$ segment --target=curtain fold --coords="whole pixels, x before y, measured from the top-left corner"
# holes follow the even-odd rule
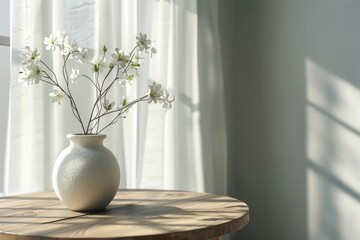
[[[179,189],[225,193],[226,144],[221,71],[219,61],[219,47],[217,39],[216,12],[217,1],[209,1],[209,5],[196,1],[166,0],[115,0],[107,1],[83,0],[79,1],[13,0],[11,38],[12,58],[9,126],[7,155],[4,173],[6,194],[51,189],[51,173],[53,164],[57,156],[68,144],[65,134],[79,132],[80,128],[65,101],[59,106],[50,102],[48,95],[52,88],[43,84],[27,86],[18,83],[19,60],[18,55],[26,45],[37,47],[45,61],[57,72],[61,72],[61,61],[43,48],[43,38],[62,29],[81,46],[92,49],[91,55],[101,51],[102,46],[106,45],[111,53],[117,47],[130,51],[138,33],[147,33],[150,39],[155,40],[158,53],[151,58],[146,58],[140,75],[133,84],[124,88],[118,85],[112,93],[115,99],[125,94],[129,99],[133,99],[147,92],[148,84],[154,81],[169,89],[176,99],[171,110],[166,112],[158,105],[139,104],[131,109],[126,118],[106,130],[107,138],[104,144],[117,156],[121,169],[121,188],[136,188]],[[83,115],[89,114],[89,102],[94,100],[96,96],[89,86],[80,83],[72,89]],[[211,19],[210,23],[198,15],[202,12],[205,19]]]

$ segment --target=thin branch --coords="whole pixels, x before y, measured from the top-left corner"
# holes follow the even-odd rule
[[[131,57],[126,66],[127,67],[122,68],[118,67],[118,69],[116,75],[114,79],[103,92],[103,94],[99,97],[102,98],[106,97],[107,93],[115,82],[119,79],[118,77],[120,69],[123,69],[122,74],[127,72],[127,71],[129,68],[132,61],[132,60],[135,56],[134,51],[139,47],[135,46],[137,47],[134,47],[130,54]]]
[[[100,133],[108,127],[116,123],[120,117],[124,117],[121,115],[124,113],[131,107],[135,104],[142,101],[146,101],[149,100],[145,98],[147,98],[147,95],[144,96],[131,102],[120,109],[112,111],[105,113],[98,118],[100,118],[103,116],[113,113],[118,112],[118,114],[114,117],[112,121],[106,125],[100,130],[99,130],[95,133],[98,134]]]
[[[58,85],[58,80],[56,75],[52,69],[44,62],[41,60],[39,61],[53,74],[55,78],[55,81]],[[50,77],[47,73],[46,71],[42,71],[44,72]]]
[[[40,81],[41,81],[48,84],[55,86],[57,86],[55,83],[47,81],[48,80],[40,79]]]
[[[91,120],[93,121],[104,116],[114,113],[119,112],[121,111],[126,112],[128,108],[129,108],[135,104],[142,101],[148,101],[147,97],[149,96],[147,95],[144,96],[131,102],[127,104],[121,108],[115,110],[109,111],[106,112],[98,116]],[[122,110],[127,109],[124,111]]]
[[[94,86],[99,92],[100,89],[98,87],[91,78],[86,75],[82,74],[84,75],[80,75],[88,79]]]
[[[66,59],[64,55],[63,58],[64,61],[62,71],[63,75],[66,85],[67,91],[67,95],[70,101],[72,111],[80,123],[81,127],[83,130],[84,134],[86,134],[86,131],[82,120],[75,101],[73,97],[72,96],[69,85],[69,82],[67,68],[67,64],[66,64],[71,54],[70,52],[66,57]],[[63,89],[61,90],[66,93]]]

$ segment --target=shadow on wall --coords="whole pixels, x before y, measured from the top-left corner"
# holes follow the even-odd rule
[[[341,2],[334,0],[329,1],[321,0],[312,1],[307,0],[304,16],[305,33],[307,38],[305,65],[306,79],[307,139],[307,169],[308,233],[309,239],[340,239],[345,240],[360,239],[360,187],[360,152],[359,148],[360,138],[360,44],[360,30],[359,21],[360,1],[349,1]]]
[[[360,139],[360,110],[358,106],[360,102],[360,90],[348,82],[327,71],[312,61],[307,59],[306,63],[307,97],[307,160],[308,208],[308,222],[310,239],[357,239],[360,235],[360,231],[358,227],[360,223],[360,194],[359,190],[360,178],[358,173],[360,168],[360,153],[359,149]]]
[[[360,239],[360,163],[360,67],[360,30],[359,21],[360,2],[356,1],[317,0],[295,1],[274,0],[223,1],[219,8],[220,20],[220,35],[224,73],[228,150],[228,194],[241,199],[250,205],[250,225],[230,237],[235,240],[246,239],[303,239],[315,240],[320,239],[347,240]]]

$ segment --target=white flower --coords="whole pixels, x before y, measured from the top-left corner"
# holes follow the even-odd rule
[[[121,79],[119,82],[119,84],[123,87],[125,87],[127,82],[127,80],[125,79]]]
[[[115,102],[111,102],[110,104],[109,100],[106,99],[104,103],[103,102],[103,106],[107,111],[111,110],[115,105]]]
[[[42,69],[40,65],[38,64],[32,64],[27,67],[29,71],[29,75],[33,81],[37,84],[41,78],[42,76]]]
[[[72,68],[72,73],[70,75],[70,79],[72,79],[72,83],[77,83],[77,80],[80,74],[79,73],[79,69],[76,69]]]
[[[124,75],[126,74],[122,75],[119,81],[119,84],[123,87],[125,87],[127,83],[130,83],[130,80]]]
[[[149,89],[148,96],[149,98],[148,103],[154,102],[155,103],[160,102],[158,103],[162,103],[162,107],[168,110],[172,108],[172,102],[176,99],[174,98],[170,100],[169,97],[170,96],[167,90],[162,89],[160,84],[156,84],[154,81],[152,85],[149,85]]]
[[[66,39],[67,42],[68,37],[65,31],[58,31],[57,34],[58,44],[59,44],[63,45]]]
[[[67,39],[64,40],[64,41],[62,53],[63,55],[67,55],[72,53],[78,49],[78,46],[75,40],[74,41],[70,41]],[[70,55],[70,58],[72,58],[72,55]]]
[[[174,98],[170,100],[169,93],[159,84],[155,83],[150,83],[148,92],[140,97],[129,102],[125,96],[115,102],[107,99],[113,92],[111,88],[117,80],[123,88],[127,84],[131,85],[140,72],[144,55],[151,55],[157,52],[154,46],[154,42],[148,39],[147,35],[140,33],[136,38],[134,49],[129,53],[119,48],[115,48],[114,52],[110,53],[105,45],[99,52],[99,56],[89,55],[90,50],[81,47],[67,35],[65,31],[53,33],[43,39],[43,42],[46,50],[53,51],[58,50],[62,54],[61,59],[63,64],[61,77],[57,76],[58,71],[52,69],[52,63],[48,64],[43,60],[40,59],[40,54],[36,48],[25,47],[24,51],[20,54],[21,67],[18,81],[31,85],[41,82],[51,85],[54,89],[48,94],[53,103],[61,104],[64,98],[70,99],[70,105],[72,112],[80,123],[82,127],[84,134],[97,134],[103,131],[104,129],[118,121],[119,118],[124,117],[131,107],[140,102],[144,101],[158,103],[166,110],[171,109]],[[73,100],[75,91],[70,91],[69,81],[76,84],[79,78],[82,81],[89,81],[89,85],[94,88],[96,96],[95,102],[92,102],[93,108],[87,122],[83,122],[77,105]],[[82,70],[75,64],[88,64],[94,74],[87,75],[86,70]],[[99,128],[99,120],[106,115],[107,116],[104,120],[104,127]],[[99,74],[104,70],[105,74]]]
[[[50,50],[50,49],[54,51],[55,50],[58,43],[57,36],[55,36],[52,34],[51,33],[49,37],[45,37],[44,42],[45,45],[47,45],[46,48],[46,50]]]
[[[161,84],[158,84],[154,82],[153,83],[152,85],[149,85],[148,97],[149,97],[148,103],[152,103],[150,102],[154,101],[152,102],[157,103],[158,100],[160,100],[163,94],[164,93],[162,87],[161,89]]]
[[[35,84],[33,83],[37,84],[41,80],[42,74],[42,70],[40,65],[36,64],[32,64],[27,66],[22,66],[18,81],[21,82],[26,82],[28,85]]]
[[[104,57],[100,57],[94,56],[93,60],[91,60],[92,68],[90,69],[94,72],[102,72],[102,69],[106,67],[106,58]]]
[[[140,33],[139,36],[136,37],[137,41],[137,46],[138,46],[140,51],[146,50],[150,48],[151,40],[149,39],[147,39],[147,35],[145,34]]]
[[[24,51],[20,54],[20,58],[22,59],[21,63],[23,64],[21,65],[27,65],[35,63],[37,63],[40,58],[40,54],[37,52],[37,48],[32,49],[28,46],[26,46]]]
[[[54,89],[53,92],[50,92],[49,95],[51,97],[51,101],[54,103],[58,102],[56,103],[60,104],[61,102],[61,101],[65,95],[66,94],[56,89]]]
[[[78,49],[78,54],[76,56],[78,59],[78,63],[83,65],[84,63],[88,63],[90,59],[89,55],[88,54],[88,49],[84,49],[80,47]]]
[[[123,73],[120,78],[119,84],[123,87],[125,87],[126,83],[132,84],[131,83],[131,81],[134,80],[135,75],[133,74]]]
[[[143,59],[144,59],[141,54],[141,51],[137,51],[137,52],[134,56],[131,62],[131,68],[137,70],[139,70],[141,68]]]
[[[125,56],[124,50],[120,50],[117,48],[116,48],[114,53],[111,55],[114,60],[113,63],[113,65],[120,65],[121,67],[125,67],[128,62],[129,62],[130,58],[130,56],[126,55]]]
[[[29,71],[27,70],[26,66],[21,66],[21,70],[19,76],[18,82],[22,82],[20,83],[27,82],[29,84],[31,84],[31,79],[29,75]]]

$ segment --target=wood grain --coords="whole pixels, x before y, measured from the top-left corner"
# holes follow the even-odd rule
[[[233,198],[205,193],[178,191],[146,190],[120,190],[109,206],[104,211],[82,213],[70,211],[62,205],[53,192],[44,192],[0,198],[0,239],[15,240],[31,240],[88,239],[158,240],[181,240],[190,239],[197,240],[216,239],[221,236],[239,230],[249,222],[249,209],[246,204]]]

